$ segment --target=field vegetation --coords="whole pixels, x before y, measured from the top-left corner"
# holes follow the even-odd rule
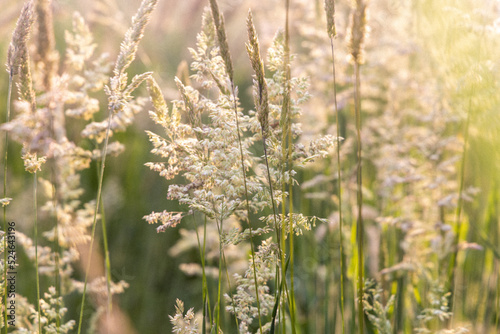
[[[95,0],[90,2],[38,0],[2,1],[0,50],[7,70],[0,82],[3,184],[0,254],[1,333],[382,333],[499,333],[500,324],[500,3],[495,0],[283,0],[255,1]]]

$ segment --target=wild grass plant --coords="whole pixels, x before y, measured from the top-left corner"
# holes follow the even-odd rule
[[[181,5],[173,1],[136,0],[132,9],[110,0],[96,0],[93,10],[72,14],[69,26],[61,18],[71,3],[31,0],[24,4],[8,50],[5,101],[4,176],[2,253],[2,331],[20,333],[154,333],[159,332],[192,333],[496,333],[500,328],[500,285],[498,145],[498,48],[500,7],[496,2],[450,1],[269,1],[257,4],[244,1],[234,5],[214,0]],[[189,23],[202,22],[195,41],[185,41],[190,60],[173,57],[175,27],[167,22],[183,22],[171,12],[174,8],[190,13]],[[16,221],[16,298],[7,298],[11,238],[8,233],[12,221]],[[101,29],[118,34],[115,44],[92,33]],[[16,327],[9,325],[9,305],[16,304]],[[128,30],[122,11],[135,14]]]

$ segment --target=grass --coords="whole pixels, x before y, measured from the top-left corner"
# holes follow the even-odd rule
[[[169,0],[158,4],[190,15],[183,21],[152,0],[121,9],[110,0],[101,0],[90,15],[74,14],[71,20],[60,12],[51,13],[51,1],[25,2],[7,54],[6,101],[4,131],[4,200],[4,231],[15,220],[18,265],[16,299],[10,298],[7,284],[0,284],[4,332],[112,333],[116,332],[241,333],[497,333],[500,319],[498,152],[498,53],[497,9],[493,3],[477,4],[469,0],[413,3],[388,1],[347,3],[296,0],[255,4],[245,1],[234,7],[213,0],[187,9]],[[162,43],[175,40],[170,21],[192,36],[195,22],[202,22],[196,40],[175,41],[191,54],[175,73],[182,51]],[[18,326],[8,328],[8,304],[15,300]],[[27,175],[18,161],[34,174],[32,192],[20,189]],[[4,234],[2,269],[7,278],[8,244]],[[103,17],[109,18],[107,39],[91,33],[103,29]],[[32,23],[37,27],[29,40]],[[71,10],[72,3],[59,4]],[[108,29],[128,25],[130,29]]]

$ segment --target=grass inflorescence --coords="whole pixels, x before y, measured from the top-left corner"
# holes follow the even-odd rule
[[[3,216],[0,269],[1,329],[3,333],[115,333],[156,332],[193,333],[497,333],[500,319],[499,176],[498,67],[499,52],[498,5],[490,1],[480,5],[471,0],[412,3],[391,0],[319,1],[297,0],[231,3],[213,0],[197,3],[142,0],[137,8],[110,0],[100,0],[68,17],[72,3],[30,0],[4,11],[13,28],[12,41],[6,41],[5,122],[0,127],[4,134]],[[7,277],[15,268],[15,296]],[[7,232],[15,220],[15,243]],[[9,308],[15,302],[16,326]],[[8,15],[19,11],[17,25]]]

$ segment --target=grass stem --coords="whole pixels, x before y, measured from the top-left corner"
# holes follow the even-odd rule
[[[98,175],[98,186],[95,209],[94,211],[90,243],[89,248],[89,253],[85,272],[85,276],[81,302],[79,320],[78,325],[78,329],[77,333],[80,334],[81,333],[83,317],[85,302],[86,293],[88,282],[88,276],[89,274],[92,256],[92,252],[95,236],[95,231],[97,223],[97,218],[100,206],[102,191],[102,187],[105,167],[105,163],[110,132],[113,113],[113,109],[110,109],[109,112],[108,124],[106,130],[106,136],[105,134],[104,144],[101,155],[101,162],[100,171]]]
[[[7,273],[8,269],[7,265],[7,216],[6,218],[7,206],[3,205],[3,210],[4,248],[4,265],[3,282],[5,282],[3,299],[4,305],[3,321],[4,333],[6,334],[8,333],[7,310],[8,303],[7,296],[8,296],[6,283],[7,281]],[[3,197],[6,198],[7,196],[7,183],[8,161],[8,132],[5,132],[4,165],[3,188]],[[12,90],[13,76],[12,71],[9,74],[8,93],[7,97],[6,120],[7,124],[10,120],[11,102]]]
[[[462,154],[460,165],[459,187],[458,194],[458,200],[455,217],[455,238],[453,244],[454,249],[451,255],[450,260],[448,274],[449,290],[450,294],[449,299],[449,308],[452,313],[452,317],[449,323],[451,327],[453,322],[455,294],[455,279],[457,267],[457,259],[460,236],[462,229],[462,222],[461,218],[463,202],[463,195],[465,180],[465,166],[467,152],[467,148],[469,140],[469,133],[471,113],[472,103],[472,96],[475,94],[473,89],[469,101],[466,122],[465,124],[464,139]]]
[[[40,300],[40,286],[39,269],[38,246],[38,221],[37,208],[38,210],[37,201],[37,182],[38,182],[36,169],[33,174],[33,192],[34,214],[34,236],[35,258],[36,284],[37,304],[37,311],[38,329],[39,333],[42,333],[41,315]]]
[[[344,307],[344,265],[343,260],[344,256],[343,243],[343,227],[342,204],[341,164],[340,161],[340,120],[337,102],[336,76],[335,63],[334,39],[333,36],[330,40],[331,44],[332,66],[333,89],[334,105],[334,109],[336,120],[336,127],[337,145],[336,149],[337,169],[337,191],[338,201],[339,235],[340,269],[340,303],[341,315],[342,333],[345,333],[345,325],[344,316],[345,312]]]
[[[362,150],[361,127],[361,107],[360,84],[360,66],[357,60],[354,64],[355,72],[355,109],[356,125],[357,147],[357,226],[358,266],[357,289],[358,321],[359,334],[364,334],[364,312],[363,297],[364,275],[364,226],[362,214],[363,201],[362,188]]]

